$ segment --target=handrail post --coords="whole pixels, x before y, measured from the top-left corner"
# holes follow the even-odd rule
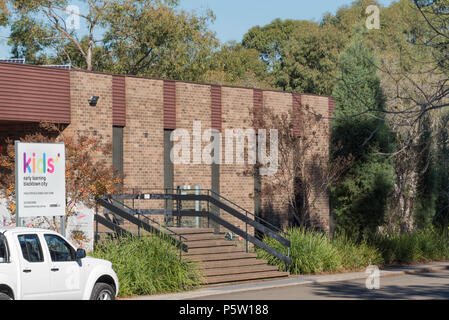
[[[246,253],[250,252],[249,251],[248,240],[248,227],[247,220],[245,220],[246,234]],[[247,213],[246,212],[246,217],[248,217]]]
[[[138,210],[137,210],[139,222],[141,220],[140,215],[140,193],[139,191],[138,206]],[[140,239],[140,222],[138,225],[138,236]]]
[[[133,196],[132,201],[132,207],[134,211],[135,208],[135,190],[136,189],[132,188],[132,192]]]
[[[208,201],[210,200],[206,201],[207,205],[207,210],[208,214],[207,216],[208,228],[210,228],[210,219],[209,214],[211,213],[210,210],[210,201]],[[211,196],[210,191],[211,190],[207,190],[207,194],[209,198]]]
[[[95,231],[94,242],[94,247],[96,247],[98,242],[98,220],[96,219]],[[98,216],[98,203],[96,203],[95,206],[95,216]]]
[[[179,245],[179,259],[181,262],[182,258],[182,245]],[[179,243],[183,243],[181,241],[181,235],[179,235]]]

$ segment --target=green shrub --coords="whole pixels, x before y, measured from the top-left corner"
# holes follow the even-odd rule
[[[119,292],[119,296],[146,295],[175,292],[192,289],[199,286],[201,282],[201,275],[196,265],[179,259],[179,251],[167,242],[156,237],[150,236],[138,238],[134,237],[122,238],[120,240],[106,240],[97,246],[95,250],[90,254],[93,257],[99,258],[111,261],[113,268],[117,274],[120,287]]]
[[[444,260],[449,260],[449,230],[444,231],[431,229],[409,233],[386,235],[376,235],[368,242],[364,241],[356,242],[352,239],[341,234],[337,234],[331,239],[322,233],[292,228],[287,231],[287,237],[291,242],[290,257],[293,263],[287,268],[291,274],[308,274],[328,272],[361,271],[370,265],[382,265],[405,264]],[[262,250],[258,249],[257,253],[259,258],[268,260],[271,265],[278,265],[281,270],[285,270],[285,264],[281,261]],[[278,241],[265,237],[264,242],[283,253],[284,248]]]
[[[342,266],[345,271],[356,271],[364,269],[370,265],[379,265],[383,263],[383,259],[381,254],[378,249],[371,245],[365,242],[357,243],[347,237],[343,235],[337,235],[333,237],[332,243],[338,250],[339,254],[342,258]]]
[[[331,272],[337,272],[357,270],[365,268],[371,264],[377,264],[382,262],[382,258],[375,248],[369,246],[363,243],[359,245],[342,236],[337,237],[331,240],[324,234],[319,232],[307,231],[303,229],[293,228],[287,231],[288,238],[291,242],[290,257],[292,261],[291,265],[288,267],[288,271],[293,274],[305,274]],[[285,270],[285,266],[283,262],[262,250],[257,250],[259,258],[268,260],[270,264],[279,266],[281,270]],[[265,238],[264,242],[281,252],[285,249],[279,242],[270,238]]]
[[[430,229],[421,231],[417,231],[410,233],[405,233],[382,236],[378,235],[373,239],[373,243],[381,252],[386,264],[409,263],[423,262],[449,259],[449,237],[447,232],[443,232]]]

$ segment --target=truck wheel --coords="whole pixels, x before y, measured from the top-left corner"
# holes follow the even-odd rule
[[[4,293],[0,293],[0,300],[12,300],[12,298],[8,295]]]
[[[92,291],[91,295],[90,300],[115,300],[115,293],[113,288],[109,284],[103,283],[96,283]]]

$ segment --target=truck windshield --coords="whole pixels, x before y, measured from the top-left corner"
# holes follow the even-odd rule
[[[3,234],[0,233],[0,263],[6,263],[7,261],[8,256],[7,245],[6,240]]]

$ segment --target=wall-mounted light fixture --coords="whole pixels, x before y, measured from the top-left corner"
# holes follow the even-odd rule
[[[90,106],[96,106],[99,99],[99,96],[92,96],[88,101]]]

